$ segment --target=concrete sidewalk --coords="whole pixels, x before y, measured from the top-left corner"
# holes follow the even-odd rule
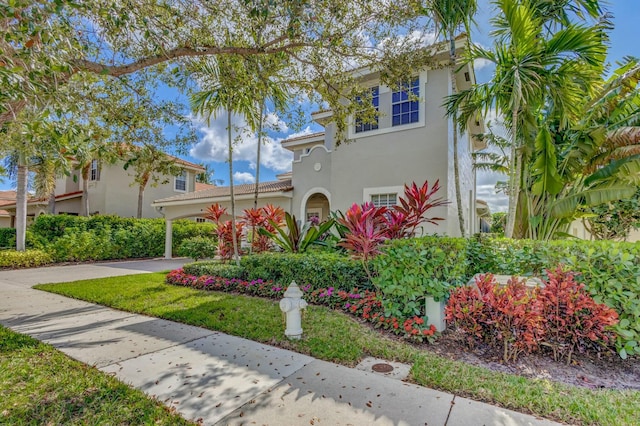
[[[184,417],[205,424],[314,425],[551,425],[555,423],[404,382],[375,373],[348,368],[289,351],[204,329],[140,315],[127,313],[31,289],[36,284],[167,270],[181,266],[181,261],[152,260],[53,267],[15,271],[0,271],[0,323],[20,333],[27,334],[52,345],[72,357],[117,377],[174,408]]]

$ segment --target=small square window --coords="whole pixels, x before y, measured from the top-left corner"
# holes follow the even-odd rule
[[[186,191],[187,183],[187,175],[186,171],[183,171],[182,174],[175,177],[175,184],[174,189],[177,191]]]
[[[371,194],[371,201],[375,207],[387,207],[387,208],[395,206],[397,203],[397,193],[389,193],[385,194]]]

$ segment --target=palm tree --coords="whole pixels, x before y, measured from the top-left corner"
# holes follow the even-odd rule
[[[477,10],[477,4],[476,0],[430,0],[427,4],[427,14],[433,17],[436,24],[436,30],[439,35],[445,37],[449,42],[449,60],[448,69],[452,94],[454,95],[458,93],[456,74],[457,54],[456,49],[455,34],[460,28],[464,28],[467,34],[470,34],[470,24]],[[458,127],[456,121],[457,111],[454,111],[453,120],[454,120],[452,132],[454,173],[454,181],[459,224],[461,236],[465,237],[465,232],[464,217],[462,207],[459,172],[458,133]],[[469,43],[468,37],[466,42]]]
[[[244,117],[251,128],[255,130],[258,120],[258,107],[251,84],[252,77],[243,58],[231,56],[219,56],[215,61],[211,60],[201,63],[196,75],[203,89],[191,96],[191,104],[196,113],[208,117],[212,116],[216,117],[222,111],[226,111],[227,121],[229,177],[231,212],[232,230],[236,230],[236,221],[233,176],[233,143],[231,114],[235,113]],[[236,233],[232,231],[232,236],[235,262],[239,265],[239,258],[238,243]]]
[[[606,53],[605,30],[609,24],[603,21],[593,26],[562,22],[562,13],[555,9],[553,14],[546,8],[536,8],[544,3],[534,0],[496,0],[495,4],[500,13],[492,21],[496,29],[493,34],[496,38],[491,50],[472,45],[467,62],[480,58],[494,63],[496,68],[491,82],[478,85],[449,97],[446,103],[449,115],[453,115],[460,111],[459,121],[464,124],[472,114],[494,107],[505,116],[505,122],[509,125],[511,138],[509,188],[509,206],[505,231],[507,237],[522,236],[524,232],[522,220],[515,233],[517,213],[523,214],[522,174],[524,165],[523,156],[530,154],[536,138],[538,118],[545,108],[552,107],[561,118],[559,122],[563,128],[578,117],[580,100],[585,95],[590,96],[594,90],[594,83],[600,78]]]

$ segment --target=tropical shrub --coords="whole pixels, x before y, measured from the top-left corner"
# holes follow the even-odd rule
[[[24,251],[6,250],[0,251],[0,268],[26,268],[42,266],[54,262],[50,254],[44,251],[31,249]]]
[[[244,270],[242,266],[238,266],[234,264],[222,263],[218,261],[202,261],[200,262],[196,262],[185,264],[183,267],[184,272],[189,275],[202,276],[204,275],[213,276],[231,279],[236,278],[240,279],[244,278]]]
[[[333,225],[333,219],[327,221],[316,225],[313,221],[307,221],[301,229],[295,217],[287,212],[284,216],[286,228],[272,220],[269,220],[273,232],[266,228],[260,228],[259,233],[264,236],[268,237],[284,251],[292,253],[301,253],[306,251],[310,248],[312,244],[316,244],[320,239]]]
[[[286,287],[294,280],[301,286],[310,285],[313,290],[330,286],[343,290],[349,290],[355,287],[366,289],[370,288],[371,284],[363,268],[361,263],[346,256],[337,253],[313,252],[301,253],[265,253],[258,255],[243,256],[241,262],[248,280],[262,279],[269,280]]]
[[[0,228],[0,249],[4,248],[8,248],[15,247],[16,233],[15,228]]]
[[[196,261],[203,258],[211,258],[215,257],[217,250],[217,242],[211,237],[206,237],[196,236],[183,240],[177,252],[179,256],[188,257],[192,258]]]
[[[621,357],[640,354],[640,243],[601,241],[567,240],[545,242],[529,240],[513,240],[497,238],[476,238],[469,243],[469,261],[468,278],[474,274],[490,272],[498,274],[544,276],[544,270],[562,264],[575,273],[575,280],[585,285],[585,288],[597,303],[604,303],[618,313],[620,321],[614,328],[617,334],[616,347]]]
[[[544,324],[544,339],[542,344],[551,349],[555,360],[565,357],[570,364],[572,355],[576,350],[582,353],[588,350],[598,350],[602,344],[611,344],[616,338],[610,328],[618,322],[618,316],[615,310],[595,301],[587,292],[584,284],[578,284],[574,279],[574,273],[564,271],[559,266],[556,270],[548,272],[548,279],[538,293],[537,298],[541,305]]]
[[[475,286],[461,287],[453,290],[445,311],[447,321],[465,334],[469,343],[483,342],[502,351],[504,362],[515,361],[521,353],[549,349],[555,360],[566,357],[568,363],[575,351],[599,350],[615,341],[611,327],[617,323],[617,315],[615,311],[603,304],[596,303],[588,294],[582,285],[575,282],[571,273],[558,268],[547,273],[549,277],[541,288],[527,288],[523,281],[512,278],[506,286],[499,286],[491,274],[482,275],[476,278]]]
[[[380,291],[386,315],[403,317],[412,316],[423,316],[425,312],[425,296],[431,296],[437,301],[444,301],[448,295],[451,288],[466,282],[467,266],[467,240],[460,238],[453,238],[429,236],[425,237],[390,241],[387,245],[381,246],[381,254],[373,259],[371,263],[375,273],[372,279],[374,285]]]
[[[338,218],[339,224],[343,227],[345,236],[339,245],[352,252],[355,257],[363,260],[366,269],[367,261],[379,253],[379,247],[385,240],[410,237],[414,235],[418,227],[424,223],[436,224],[445,219],[438,217],[430,217],[426,215],[431,209],[448,204],[448,201],[438,198],[433,198],[440,188],[437,180],[431,188],[426,180],[423,185],[419,187],[414,183],[404,186],[404,196],[399,198],[400,204],[389,208],[383,207],[376,207],[371,203],[353,204],[344,217]]]
[[[244,210],[243,220],[247,228],[251,228],[251,253],[259,253],[270,250],[273,245],[271,237],[263,234],[258,231],[263,228],[269,233],[273,233],[284,224],[285,211],[280,207],[268,204],[263,207],[255,209],[255,208]]]

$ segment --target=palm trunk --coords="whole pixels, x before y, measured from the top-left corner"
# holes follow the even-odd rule
[[[90,209],[89,203],[88,184],[89,172],[91,163],[88,165],[83,167],[81,172],[82,182],[82,189],[83,193],[82,200],[83,204],[82,209],[82,215],[89,217],[89,207]]]
[[[17,177],[16,213],[16,251],[25,251],[26,222],[27,216],[27,190],[28,168],[24,154],[20,153],[18,158]]]
[[[135,216],[139,219],[142,218],[143,202],[143,197],[145,188],[143,184],[140,184],[139,187],[138,193],[137,212],[137,216]]]
[[[48,205],[47,209],[48,213],[54,215],[56,212],[56,205],[55,192],[55,188],[53,188],[50,193],[48,199]]]
[[[257,154],[256,171],[256,178],[254,190],[254,209],[257,209],[259,189],[260,164],[261,156],[261,149],[262,137],[263,123],[264,101],[260,103],[258,134]]]
[[[458,141],[458,132],[455,114],[452,118],[453,124],[452,136],[453,142],[454,183],[455,188],[458,218],[461,237],[465,237],[465,228],[463,211],[462,206],[460,183],[459,164]],[[449,73],[450,77],[452,94],[455,95],[457,92],[457,83],[454,69],[456,60],[455,38],[453,33],[450,33],[450,56]],[[470,209],[475,206],[469,206]]]
[[[231,232],[232,234],[232,239],[234,254],[234,258],[238,267],[240,264],[236,227],[235,203],[234,196],[233,173],[233,156],[231,120],[231,110],[229,105],[227,111],[228,118],[227,122],[228,132],[228,155],[229,165],[230,187],[231,218],[232,228]]]
[[[515,224],[515,220],[519,191],[519,179],[521,178],[520,169],[520,157],[517,139],[517,125],[519,101],[515,101],[512,112],[512,138],[513,138],[510,156],[510,164],[511,168],[510,172],[509,189],[509,204],[505,232],[505,237],[509,238],[513,238],[513,233]]]

